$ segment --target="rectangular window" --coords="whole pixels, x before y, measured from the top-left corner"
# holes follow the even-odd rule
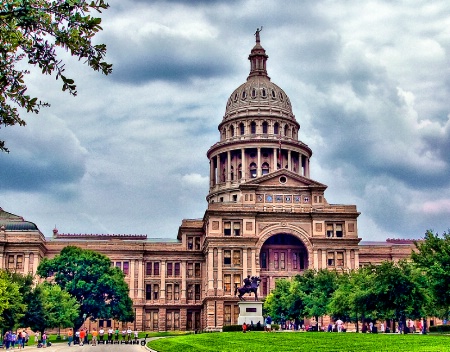
[[[153,267],[154,271],[154,275],[157,276],[161,275],[160,274],[159,266],[159,262],[155,262]]]
[[[179,288],[179,284],[174,284],[174,300],[178,300],[180,299]]]
[[[224,274],[224,289],[225,293],[230,294],[231,292],[231,274]]]
[[[187,244],[188,250],[193,250],[193,237],[188,237]]]
[[[334,252],[328,252],[327,257],[327,265],[330,266],[335,266],[335,257]]]
[[[200,237],[195,237],[195,250],[199,250],[201,249],[200,244]]]
[[[149,284],[146,284],[146,300],[151,300],[152,298],[152,294],[151,296],[152,291],[152,287],[151,286],[153,285]]]
[[[234,323],[236,324],[238,322],[239,314],[239,307],[238,305],[234,305]]]
[[[180,263],[175,263],[174,266],[174,272],[175,270],[174,275],[175,277],[179,277],[180,275]]]
[[[233,253],[233,266],[240,266],[241,264],[241,251],[239,250],[234,250]]]
[[[195,263],[195,277],[201,277],[201,272],[200,263]]]
[[[146,274],[147,276],[151,276],[152,274],[152,269],[153,263],[151,262],[147,262],[146,265]]]
[[[200,300],[201,298],[201,288],[200,284],[195,284],[195,300]]]
[[[267,253],[265,252],[261,252],[261,268],[266,269],[267,269]]]
[[[327,228],[326,231],[326,236],[329,237],[334,237],[334,235],[333,224],[327,224],[326,227]]]
[[[180,315],[179,311],[175,311],[174,314],[174,328],[175,330],[179,330],[180,324]]]
[[[240,274],[234,274],[234,278],[233,276],[234,281],[234,285],[233,290],[234,288],[235,287],[240,287],[242,285],[241,276]]]
[[[172,284],[167,284],[166,287],[166,299],[168,300],[172,300],[173,298],[173,288]]]
[[[17,269],[23,269],[23,256],[21,255],[17,255],[16,268]]]
[[[153,315],[152,322],[153,320],[153,330],[158,330],[159,326],[159,316],[158,311],[154,311],[152,315]]]
[[[279,259],[278,252],[274,252],[273,254],[274,258],[274,269],[277,270],[279,269]]]
[[[285,252],[281,252],[280,255],[280,268],[281,270],[285,270],[286,266],[285,265]]]
[[[170,311],[169,310],[166,314],[166,326],[167,330],[171,330],[172,328],[172,312]]]
[[[167,263],[167,277],[169,277],[173,276],[173,264],[171,263]]]
[[[234,236],[240,236],[240,222],[234,222],[233,225],[233,232]]]
[[[116,262],[115,265],[117,268],[122,269],[122,262]]]
[[[336,255],[336,265],[341,267],[344,266],[344,252],[337,252]]]
[[[231,250],[225,250],[223,251],[224,259],[223,257],[224,263],[224,265],[231,265]]]
[[[190,278],[194,277],[194,264],[192,263],[188,263],[187,266],[187,277]]]
[[[297,269],[298,265],[298,255],[297,253],[293,253],[292,263],[293,269]]]
[[[123,262],[123,271],[124,275],[129,275],[129,262],[127,261],[125,262]]]
[[[336,237],[343,237],[343,225],[341,224],[336,224]]]
[[[224,308],[224,325],[231,325],[231,305],[225,305]]]
[[[231,222],[224,222],[224,235],[226,236],[230,236],[231,234]]]
[[[187,299],[189,300],[193,300],[193,297],[194,285],[190,284],[187,287]]]
[[[158,300],[159,298],[159,285],[157,284],[156,283],[153,287],[153,298],[154,300]]]

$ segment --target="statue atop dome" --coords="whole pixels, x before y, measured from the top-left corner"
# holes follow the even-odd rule
[[[256,43],[260,43],[260,33],[263,29],[263,26],[260,27],[262,28],[257,28],[257,29],[255,33],[256,39]]]

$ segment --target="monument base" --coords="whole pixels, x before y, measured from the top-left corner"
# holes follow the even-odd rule
[[[238,303],[239,307],[239,311],[238,324],[241,325],[245,323],[248,324],[252,324],[256,325],[258,322],[262,325],[264,325],[264,319],[262,314],[262,310],[263,302],[255,301],[240,301]]]

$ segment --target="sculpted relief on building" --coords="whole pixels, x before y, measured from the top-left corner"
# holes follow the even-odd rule
[[[274,288],[276,279],[300,274],[307,269],[334,269],[340,271],[354,270],[365,264],[408,257],[411,247],[411,242],[360,242],[357,224],[358,213],[356,205],[334,205],[327,202],[325,196],[327,186],[310,178],[310,160],[313,152],[307,145],[299,140],[300,126],[294,115],[289,97],[280,87],[273,83],[267,73],[267,54],[261,45],[258,31],[255,44],[249,56],[250,72],[246,81],[233,92],[227,102],[224,116],[218,127],[219,139],[207,152],[210,167],[207,206],[203,219],[183,219],[176,239],[156,242],[144,236],[68,234],[61,234],[55,229],[52,237],[46,238],[34,223],[0,209],[0,267],[25,273],[35,273],[42,258],[56,256],[67,243],[107,254],[113,264],[124,271],[136,312],[136,327],[140,330],[219,330],[225,325],[236,324],[239,311],[234,289],[248,274],[261,277],[259,296],[264,297]],[[99,324],[105,327],[121,323],[100,319]]]

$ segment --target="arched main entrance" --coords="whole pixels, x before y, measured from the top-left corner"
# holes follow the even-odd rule
[[[308,268],[308,252],[306,247],[302,241],[293,235],[285,233],[279,233],[268,238],[261,247],[259,260],[260,266],[261,287],[260,292],[261,296],[266,296],[275,285],[275,281],[280,278],[287,278],[299,274]]]

